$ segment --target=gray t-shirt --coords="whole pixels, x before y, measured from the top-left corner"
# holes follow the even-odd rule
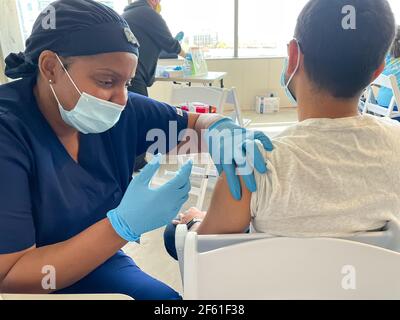
[[[386,118],[378,118],[368,115],[338,119],[310,119],[293,126],[274,139],[275,150],[271,153],[263,152],[270,172],[265,175],[256,174],[258,190],[252,196],[251,202],[252,224],[256,232],[262,232],[277,236],[298,237],[344,237],[360,232],[381,229],[389,220],[400,219],[400,123]]]

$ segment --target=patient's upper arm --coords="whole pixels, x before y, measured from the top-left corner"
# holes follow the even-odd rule
[[[242,198],[240,201],[235,200],[231,195],[225,174],[224,174],[219,179],[213,194],[210,206],[206,216],[204,220],[197,230],[198,234],[224,234],[243,233],[248,227],[251,220],[250,203],[251,199],[251,195],[241,178]]]

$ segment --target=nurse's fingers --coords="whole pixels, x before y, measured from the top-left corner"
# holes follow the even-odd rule
[[[190,177],[192,170],[193,166],[193,162],[194,161],[190,160],[188,162],[183,165],[174,178],[165,184],[162,188],[166,188],[177,189],[183,188],[190,181]]]
[[[180,204],[180,208],[179,208],[180,210],[182,206],[188,201],[190,196],[188,195],[190,194],[186,194],[182,199],[181,197],[179,204]]]
[[[230,191],[235,200],[241,200],[241,187],[239,178],[236,174],[236,171],[235,164],[229,164],[227,165],[223,165],[223,168],[226,175]]]
[[[150,182],[159,169],[162,158],[162,154],[157,154],[143,169],[136,179],[137,179],[142,183],[148,185],[150,184]]]
[[[170,193],[170,195],[169,199],[172,201],[176,201],[181,198],[189,194],[191,190],[192,187],[190,181],[188,181],[184,186],[178,189],[176,189],[172,186],[167,186],[167,187],[166,191]]]
[[[223,167],[222,166],[223,160],[221,156],[221,152],[219,151],[213,152],[215,151],[214,148],[212,141],[212,139],[209,139],[208,144],[211,158],[214,163],[220,177],[223,171]]]
[[[223,166],[221,164],[215,163],[215,166],[220,177],[221,173],[222,175],[223,170]]]
[[[273,144],[269,138],[262,132],[260,131],[256,131],[254,135],[254,139],[260,141],[266,151],[270,151],[270,152],[274,150],[274,148]]]
[[[243,175],[242,177],[243,181],[245,184],[248,190],[252,193],[256,192],[257,190],[256,180],[255,179],[254,174],[249,174],[251,175]]]
[[[172,212],[167,212],[166,211],[165,216],[161,217],[161,218],[164,223],[164,225],[168,224],[172,221],[177,221],[175,218],[177,212],[179,212],[184,204],[188,201],[189,197],[189,195],[187,195],[181,199],[177,201],[176,206]]]
[[[191,186],[192,188],[190,181],[188,181],[184,186],[178,189],[176,193],[177,197],[181,197],[187,194],[191,191]]]
[[[267,168],[265,160],[257,144],[253,139],[253,141],[249,140],[246,140],[243,145],[244,156],[246,157],[246,162],[256,170],[260,173],[263,174],[267,172]]]
[[[237,175],[241,176],[245,185],[250,192],[256,192],[256,183],[254,175],[254,145],[255,145],[254,141],[246,140],[242,145],[241,149],[239,151],[241,154],[238,160],[240,160],[241,164],[237,164]]]
[[[183,206],[189,199],[189,195],[187,195],[179,201],[177,207],[176,206],[175,211],[180,211]]]

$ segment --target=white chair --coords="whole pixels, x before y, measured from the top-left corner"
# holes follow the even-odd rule
[[[0,300],[135,300],[129,296],[120,294],[72,294],[68,295],[48,294],[50,295],[42,294],[0,294]]]
[[[242,116],[241,108],[238,97],[237,90],[234,86],[232,88],[228,90],[227,96],[225,104],[229,104],[233,106],[234,107],[234,111],[231,117],[234,120],[241,126],[246,128],[247,127],[251,124],[251,120],[249,119],[244,119]]]
[[[211,157],[207,154],[176,155],[172,155],[168,154],[166,158],[166,164],[177,164],[180,168],[187,160],[192,159],[194,163],[191,175],[191,182],[197,181],[197,185],[192,184],[190,195],[197,197],[195,207],[201,210],[205,209],[204,208],[204,202],[206,193],[209,187],[213,187],[209,183],[212,178],[216,179],[218,174],[218,173],[212,161]],[[164,184],[168,182],[176,173],[175,171],[165,170],[164,173],[164,177],[159,175],[151,181],[154,186],[159,186]],[[148,160],[154,155],[148,154]],[[199,166],[199,162],[203,165],[204,166]]]
[[[171,99],[170,103],[173,105],[178,105],[184,103],[191,103],[196,102],[205,104],[216,107],[217,113],[222,114],[224,108],[224,104],[226,100],[228,90],[220,88],[199,86],[197,87],[174,87],[172,91]]]
[[[199,86],[197,87],[181,87],[172,89],[171,104],[174,105],[196,103],[200,103],[216,107],[217,114],[223,114],[224,110],[224,106],[227,100],[229,90],[220,88]],[[192,187],[191,194],[197,196],[196,208],[202,209],[204,205],[204,201],[209,182],[209,176],[217,177],[217,171],[214,166],[211,158],[204,155],[193,155],[193,157],[203,159],[205,167],[194,166],[192,176],[200,179],[199,187]],[[180,165],[184,162],[186,158],[185,156],[178,156],[177,161]]]
[[[224,105],[233,105],[234,111],[230,117],[240,125],[243,127],[247,127],[251,121],[247,119],[242,118],[241,108],[238,97],[237,90],[235,87],[229,89],[212,87],[175,87],[172,91],[171,104],[176,105],[183,103],[198,102],[217,107],[217,113],[224,114]]]
[[[194,154],[189,156],[178,156],[178,162],[180,166],[182,165],[190,158],[194,159],[194,164],[192,171],[192,180],[197,179],[198,181],[198,187],[192,185],[192,190],[191,188],[190,194],[196,196],[197,198],[195,207],[200,210],[204,210],[204,204],[205,196],[207,191],[210,186],[210,178],[216,178],[218,175],[218,173],[209,154]],[[199,162],[204,166],[200,166],[195,164]],[[169,172],[165,172],[171,175],[175,173]]]
[[[192,232],[185,233],[185,225],[179,226],[176,239],[176,243],[179,259],[184,255],[183,268],[184,299],[212,300],[285,299],[315,299],[320,300],[335,299],[400,299],[400,229],[397,223],[390,223],[386,231],[365,233],[346,239],[318,238],[305,238],[301,239],[272,237],[264,234],[200,236]]]
[[[381,74],[367,89],[366,100],[363,104],[363,114],[370,113],[380,116],[391,118],[400,118],[400,90],[397,84],[397,78],[393,75],[388,76]],[[393,93],[393,97],[388,108],[382,107],[377,103],[374,91],[374,87],[384,87],[390,89]],[[394,111],[396,104],[398,108],[398,111]]]

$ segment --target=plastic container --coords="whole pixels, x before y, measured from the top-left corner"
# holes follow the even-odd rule
[[[208,113],[215,113],[214,110],[215,108],[211,106],[199,103],[188,103],[190,104],[185,104],[178,106],[183,110],[189,112],[205,114]]]
[[[190,53],[187,53],[183,67],[183,74],[185,77],[189,77],[193,75],[194,75],[194,68],[192,56]]]
[[[257,96],[256,99],[256,104],[255,108],[257,113],[262,114],[279,112],[280,108],[280,99],[272,94],[269,96]]]
[[[167,78],[181,78],[183,75],[183,71],[181,70],[168,70],[164,72],[164,77]]]

